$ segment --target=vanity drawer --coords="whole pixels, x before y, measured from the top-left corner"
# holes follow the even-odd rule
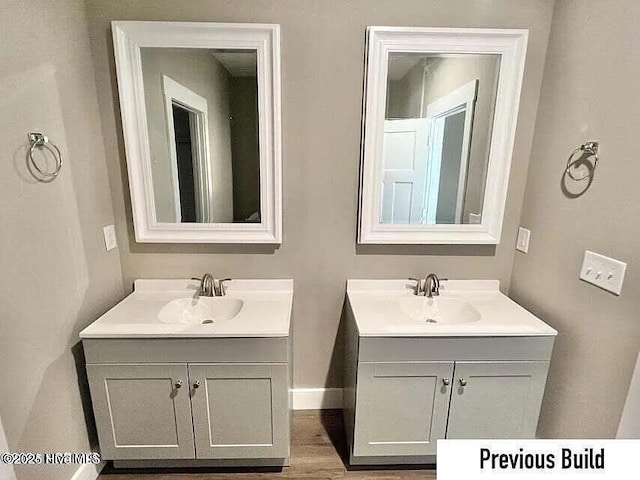
[[[289,359],[287,351],[288,343],[288,337],[275,337],[271,338],[188,338],[154,339],[83,339],[83,345],[87,363],[138,363],[157,362],[161,363],[174,362],[272,362],[287,363]]]
[[[524,337],[512,337],[363,337],[359,338],[358,360],[362,362],[428,361],[441,361],[484,360],[488,361],[509,360],[517,360],[546,361],[550,359],[555,337],[550,336]]]

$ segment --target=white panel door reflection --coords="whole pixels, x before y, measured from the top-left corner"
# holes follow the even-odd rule
[[[463,223],[463,212],[474,109],[477,96],[478,80],[474,80],[426,105],[421,108],[421,118],[387,119],[384,124],[382,192],[380,223],[400,224],[422,224],[427,225]]]
[[[428,120],[424,118],[414,118],[410,119],[386,120],[384,134],[383,167],[382,204],[381,222],[399,224],[421,223],[423,211],[428,140]]]

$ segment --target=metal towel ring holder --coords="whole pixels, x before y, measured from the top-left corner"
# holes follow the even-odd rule
[[[581,145],[574,150],[570,155],[567,161],[565,172],[573,181],[584,181],[592,178],[595,172],[599,159],[598,154],[599,146],[599,142],[595,141],[591,141]],[[572,170],[576,164],[585,160],[585,158],[593,157],[594,161],[590,166],[587,173],[581,176],[575,176]]]
[[[49,141],[48,137],[42,133],[30,132],[28,136],[30,147],[28,151],[28,158],[30,165],[34,168],[38,175],[36,175],[34,171],[30,169],[30,171],[36,180],[43,182],[51,182],[57,177],[63,165],[63,158],[60,150],[56,145]],[[33,155],[36,148],[43,148],[47,150],[53,155],[55,162],[55,168],[51,171],[47,171],[42,169],[35,160]]]

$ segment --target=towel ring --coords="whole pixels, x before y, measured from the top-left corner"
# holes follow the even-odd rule
[[[599,159],[598,154],[599,142],[595,141],[591,141],[581,145],[574,150],[570,155],[567,161],[565,172],[573,181],[583,181],[592,178],[595,172]],[[572,169],[578,162],[583,161],[585,155],[588,157],[595,157],[592,166],[588,169],[588,173],[582,176],[576,177],[572,171]],[[577,152],[581,155],[576,156]]]
[[[28,157],[30,164],[38,173],[41,177],[32,174],[38,181],[47,182],[53,181],[59,173],[63,165],[63,158],[60,150],[56,145],[49,141],[48,137],[41,133],[34,132],[30,132],[28,136],[30,147],[28,151]],[[55,160],[55,168],[51,171],[46,171],[39,167],[33,156],[33,155],[36,148],[43,148],[49,151],[53,156]]]

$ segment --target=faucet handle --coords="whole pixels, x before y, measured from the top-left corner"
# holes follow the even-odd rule
[[[423,279],[409,277],[408,280],[417,282],[416,283],[416,285],[414,289],[414,294],[418,296],[423,289],[422,286]]]
[[[198,289],[199,295],[203,295],[204,293],[204,278],[192,277],[191,278],[192,281],[197,281],[199,284]]]
[[[229,278],[225,278],[218,281],[221,296],[224,296],[226,293],[225,282],[231,281],[233,279]]]

